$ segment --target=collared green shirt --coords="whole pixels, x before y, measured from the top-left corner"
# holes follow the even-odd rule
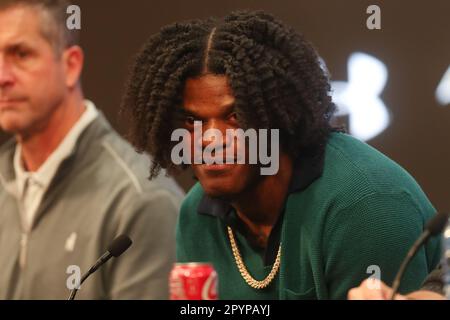
[[[374,275],[391,284],[400,265],[409,248],[424,229],[425,223],[435,214],[435,210],[417,183],[404,169],[370,146],[345,134],[332,133],[322,155],[310,158],[305,157],[297,159],[290,191],[280,223],[279,237],[271,235],[268,248],[263,253],[249,243],[235,218],[234,210],[224,202],[207,197],[199,183],[192,189],[183,203],[177,227],[177,262],[208,262],[213,264],[219,275],[219,299],[345,299],[349,289],[359,285],[365,278]],[[436,266],[440,258],[440,242],[433,238],[414,258],[406,272],[400,289],[403,293],[419,289],[421,284],[430,271]],[[282,247],[281,268],[275,280],[268,288],[261,290],[254,289],[247,285],[238,270],[231,248],[227,233],[228,225],[233,228],[246,267],[255,279],[262,280],[268,275],[272,266],[269,261],[280,242]]]

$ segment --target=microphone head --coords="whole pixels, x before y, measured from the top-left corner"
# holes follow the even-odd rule
[[[124,235],[120,235],[112,242],[108,248],[109,253],[114,257],[118,257],[131,246],[132,242],[130,238],[128,236]]]
[[[449,213],[445,213],[441,212],[436,215],[426,223],[426,230],[428,230],[429,231],[431,236],[435,236],[443,232],[443,231],[447,224],[449,220]]]

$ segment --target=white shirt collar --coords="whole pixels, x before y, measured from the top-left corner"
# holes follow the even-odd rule
[[[86,110],[57,147],[40,168],[35,172],[28,172],[24,170],[21,156],[22,150],[21,145],[17,143],[14,156],[14,167],[19,195],[22,196],[24,191],[25,184],[27,179],[31,178],[34,183],[38,184],[41,188],[45,189],[48,187],[60,165],[65,159],[71,155],[79,137],[84,130],[96,119],[99,114],[93,102],[86,100],[85,101]]]

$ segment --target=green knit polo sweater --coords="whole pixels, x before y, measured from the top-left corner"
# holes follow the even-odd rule
[[[198,213],[198,206],[204,195],[202,188],[198,183],[189,193],[182,206],[177,228],[177,262],[208,262],[213,264],[219,276],[219,299],[345,299],[349,289],[357,286],[365,279],[374,274],[390,285],[407,251],[421,233],[427,220],[435,214],[435,210],[417,183],[404,169],[370,146],[345,134],[332,133],[325,148],[323,174],[302,191],[290,194],[285,205],[281,234],[282,257],[280,270],[276,278],[268,288],[261,290],[254,289],[247,285],[239,271],[232,253],[226,225],[223,219]],[[419,289],[423,281],[440,260],[440,241],[433,238],[415,257],[405,273],[400,290],[404,293]],[[235,230],[237,244],[247,268],[255,279],[262,280],[269,274],[272,265],[266,266],[260,254],[251,247],[244,236]]]

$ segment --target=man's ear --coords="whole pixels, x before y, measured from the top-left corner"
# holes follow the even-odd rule
[[[65,81],[67,88],[71,88],[75,87],[78,83],[80,79],[83,67],[84,61],[84,53],[80,46],[73,46],[66,49],[63,54],[63,60],[65,76]]]

